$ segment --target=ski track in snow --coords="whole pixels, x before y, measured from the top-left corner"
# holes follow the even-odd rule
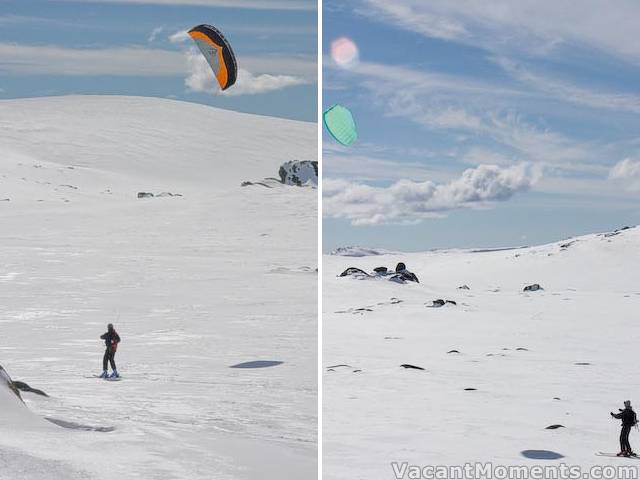
[[[283,478],[283,464],[293,477],[312,478],[316,471],[316,356],[317,274],[299,274],[317,265],[317,190],[288,187],[276,190],[240,188],[241,180],[277,174],[280,163],[293,158],[316,159],[316,125],[236,113],[198,105],[157,99],[122,97],[58,97],[0,102],[0,198],[11,198],[0,204],[0,328],[2,339],[0,362],[12,376],[48,393],[51,398],[22,394],[32,414],[84,425],[116,428],[110,433],[77,431],[47,424],[44,433],[0,425],[0,478],[9,471],[17,478],[238,479]],[[108,383],[90,376],[100,372],[104,347],[99,337],[112,321],[123,339],[115,359],[124,381]],[[282,361],[282,365],[259,369],[231,369],[230,365],[264,359]],[[182,197],[136,199],[138,191],[181,193]],[[42,466],[25,473],[21,469],[30,464]],[[38,474],[49,469],[57,474],[47,477]]]
[[[633,460],[594,457],[594,451],[618,451],[619,421],[610,419],[609,412],[622,407],[623,400],[630,399],[637,408],[640,403],[640,390],[635,371],[640,324],[637,319],[640,303],[640,228],[632,228],[613,236],[587,235],[565,247],[565,242],[529,248],[497,251],[456,250],[360,257],[323,256],[323,399],[324,479],[395,479],[391,461],[413,465],[462,465],[466,462],[491,462],[495,465],[546,465],[563,463],[588,467],[595,464],[619,464]],[[369,271],[378,266],[393,267],[402,260],[422,283],[402,285],[382,280],[336,277],[350,265]],[[524,451],[547,451],[564,457],[554,461],[524,457]],[[453,299],[459,304],[427,309],[433,299]],[[538,282],[545,290],[523,293],[524,286]],[[638,450],[640,435],[632,429],[631,444]],[[399,367],[404,363],[424,367],[424,371]],[[566,428],[545,429],[557,423]],[[466,283],[471,290],[457,289]]]

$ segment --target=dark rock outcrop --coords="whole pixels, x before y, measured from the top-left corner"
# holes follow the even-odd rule
[[[41,396],[48,397],[48,395],[43,391],[42,390],[30,387],[27,383],[20,381],[14,381],[13,384],[20,391],[33,393]]]
[[[437,308],[447,305],[445,304],[456,305],[458,303],[452,300],[437,299],[432,301],[432,305],[427,305],[427,307],[433,308]]]
[[[282,183],[288,185],[301,186],[310,184],[314,185],[318,184],[318,161],[301,160],[303,161],[294,160],[283,163],[279,170],[279,176]]]
[[[409,364],[402,364],[400,366],[406,369],[412,369],[421,370],[425,370],[424,368],[417,366]]]
[[[523,291],[527,292],[530,291],[536,291],[543,290],[543,288],[538,284],[531,284],[533,285],[528,285],[524,287]]]

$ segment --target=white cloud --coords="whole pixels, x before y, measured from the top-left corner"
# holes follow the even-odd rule
[[[252,9],[261,10],[303,10],[310,11],[318,9],[315,0],[83,0],[87,2],[100,3],[140,4],[178,6],[194,6],[220,8]],[[78,1],[76,0],[58,0],[61,1]]]
[[[363,15],[425,36],[456,41],[486,49],[495,53],[519,52],[529,54],[546,56],[567,44],[574,46],[591,48],[636,63],[640,62],[640,45],[637,34],[637,20],[640,16],[640,3],[634,0],[617,0],[614,4],[604,0],[584,0],[580,2],[569,0],[493,0],[489,2],[478,0],[398,0],[391,2],[387,0],[361,0],[356,10]]]
[[[159,34],[164,30],[164,27],[160,26],[159,27],[155,27],[150,33],[147,40],[150,43],[154,42]]]
[[[221,91],[210,67],[202,55],[192,50],[188,52],[187,56],[189,69],[189,75],[185,80],[185,84],[189,90],[196,92],[202,92],[219,95],[231,96],[261,94],[289,87],[309,83],[304,78],[288,75],[277,75],[265,74],[255,75],[248,71],[243,69],[238,69],[238,73],[236,83],[229,89],[225,91]]]
[[[168,38],[170,42],[175,44],[182,43],[186,42],[190,40],[190,36],[186,30],[180,30],[170,35]]]
[[[610,173],[610,178],[613,179],[640,178],[640,159],[635,159],[627,158],[617,163],[611,170]]]
[[[640,191],[640,159],[625,158],[614,165],[609,172],[609,178],[612,180],[621,181],[629,191]]]
[[[387,187],[373,187],[368,185],[327,178],[323,183],[323,206],[324,216],[347,219],[355,226],[417,223],[425,219],[444,216],[449,211],[462,208],[487,208],[494,202],[507,200],[517,193],[528,190],[540,177],[540,171],[525,164],[519,165],[503,168],[493,165],[481,165],[473,169],[465,170],[459,178],[447,183],[437,184],[431,181],[419,182],[400,180]]]

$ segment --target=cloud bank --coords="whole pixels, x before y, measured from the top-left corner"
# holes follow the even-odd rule
[[[347,219],[355,226],[394,224],[409,224],[418,223],[428,218],[441,217],[451,210],[466,208],[486,208],[495,202],[507,200],[517,193],[527,191],[540,177],[540,171],[526,164],[504,168],[494,165],[482,165],[464,171],[460,177],[447,183],[437,184],[431,181],[419,182],[408,180],[400,180],[387,187],[375,187],[359,183],[333,179],[325,179],[323,183],[323,210],[326,217]]]

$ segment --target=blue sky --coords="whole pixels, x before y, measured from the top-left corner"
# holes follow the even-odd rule
[[[0,0],[0,99],[69,94],[110,94],[167,97],[246,112],[311,121],[317,121],[317,5],[315,0],[98,0],[66,1]],[[192,41],[179,33],[201,23],[209,23],[218,27],[232,43],[241,72],[237,84],[222,95],[215,91],[212,74],[205,69]]]
[[[338,246],[357,245],[412,251],[434,248],[529,245],[640,222],[640,44],[637,30],[640,2],[623,0],[609,1],[471,0],[354,0],[350,2],[325,0],[323,16],[323,106],[340,103],[352,109],[359,131],[359,141],[350,148],[340,147],[324,132],[323,247],[325,253]],[[349,37],[359,48],[359,63],[344,69],[330,58],[331,42],[341,37]]]

